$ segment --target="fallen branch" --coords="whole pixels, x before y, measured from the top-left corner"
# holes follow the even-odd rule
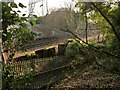
[[[84,41],[79,37],[71,31],[69,30],[63,31],[65,30],[59,29],[62,31],[71,33],[71,34],[81,41],[85,44],[89,45],[89,46],[97,52],[104,53],[106,54],[114,57],[120,59],[120,57],[116,55],[110,53],[99,49],[99,48],[92,45],[87,42]]]
[[[81,41],[86,44],[92,47],[92,49],[94,49],[96,51],[101,53],[102,52],[106,54],[114,57],[120,59],[120,57],[117,56],[105,51],[101,50],[98,48],[94,46],[89,44],[89,43],[84,41],[79,37],[72,32],[68,30],[66,31],[70,33],[73,35]],[[120,75],[120,73],[115,71],[111,70],[100,63],[94,55],[94,58],[92,58],[93,62],[94,60],[96,64],[101,67],[113,73]],[[61,30],[65,32],[64,30],[60,29]],[[86,55],[89,56],[91,55]]]

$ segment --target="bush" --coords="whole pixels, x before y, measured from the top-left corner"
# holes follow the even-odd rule
[[[80,48],[81,44],[74,40],[74,41],[68,43],[65,54],[67,57],[73,57],[77,54],[80,53]]]
[[[23,76],[22,74],[19,78],[15,79],[14,76],[14,67],[9,66],[4,64],[3,66],[2,75],[2,90],[15,90],[20,87],[23,87],[29,84],[29,83],[32,79],[33,73],[31,71],[27,72],[25,72]]]
[[[14,81],[13,76],[14,75],[9,74],[14,70],[9,66],[3,65],[3,66],[2,70],[3,68],[2,73],[2,90],[11,90],[13,86],[12,82]]]
[[[120,52],[120,46],[118,40],[114,37],[111,43],[110,42],[110,47],[109,48],[110,52],[114,53],[114,54],[119,56]]]

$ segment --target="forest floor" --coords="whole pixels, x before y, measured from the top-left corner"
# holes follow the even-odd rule
[[[63,66],[62,64],[60,66],[62,65],[62,67],[54,69],[49,71],[35,76],[29,86],[26,87],[34,89],[39,88],[43,87],[42,88],[46,85],[51,85],[52,88],[58,88],[56,89],[63,88],[93,88],[115,88],[120,87],[120,75],[114,74],[109,72],[98,66],[93,62],[88,61],[81,57],[77,60],[73,60],[70,62],[71,59],[67,59],[67,60],[64,59],[59,62],[53,63],[47,67],[46,67],[43,69],[49,68],[56,67],[56,64],[57,64],[62,63],[62,62],[67,64],[69,63],[70,65]],[[66,90],[68,89],[64,89]]]
[[[83,73],[79,73],[82,71],[79,69],[75,70],[74,75],[69,75],[68,78],[66,78],[61,81],[60,82],[56,87],[59,88],[64,87],[77,88],[75,87],[84,88],[113,88],[120,87],[120,76],[118,75],[105,72],[105,70],[103,70],[95,65],[92,65],[85,70],[84,71]]]

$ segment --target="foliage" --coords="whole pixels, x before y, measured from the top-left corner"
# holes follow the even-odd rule
[[[114,25],[119,31],[120,33],[120,17],[119,19],[120,14],[120,10],[119,6],[115,5],[112,9],[112,10],[109,11],[109,16],[111,20]],[[119,4],[119,2],[116,3]]]
[[[115,72],[118,72],[119,74],[120,70],[120,66],[118,65],[120,65],[120,61],[118,59],[112,58],[108,58],[104,57],[106,58],[101,58],[103,59],[99,61],[103,64],[103,65],[107,67],[111,70]]]
[[[94,22],[98,29],[103,35],[103,36],[109,43],[109,39],[111,43],[111,37],[112,39],[114,35],[117,39],[118,37],[118,42],[120,38],[119,37],[119,32],[120,34],[119,28],[120,24],[119,26],[119,14],[120,16],[119,9],[120,11],[119,4],[120,2],[118,1],[115,2],[99,2],[89,3],[79,2],[76,4],[77,5],[75,6],[80,8],[80,12],[83,14],[85,11],[85,5],[87,10],[86,11],[88,15],[90,21]]]
[[[119,56],[120,52],[120,47],[118,43],[118,42],[115,37],[113,37],[111,42],[110,43],[110,44],[108,48],[110,53],[111,52],[115,54],[115,55]]]
[[[80,43],[74,40],[73,41],[68,43],[65,54],[67,57],[73,57],[77,54],[80,53],[80,45],[81,47]]]
[[[23,75],[19,78],[18,79],[16,83],[17,85],[17,87],[24,87],[30,84],[30,80],[31,82],[33,78],[33,72],[31,71],[27,72],[25,72],[24,75]]]
[[[13,75],[10,75],[10,73],[14,70],[8,66],[7,66],[3,64],[3,66],[2,70],[3,68],[2,72],[3,70],[2,75],[2,89],[5,90],[11,90],[12,86],[13,87],[12,83],[14,80],[13,79]]]
[[[32,79],[33,74],[32,73],[31,71],[27,72],[26,72],[22,75],[16,79],[14,77],[14,67],[12,67],[8,65],[3,64],[2,80],[2,90],[15,90],[19,87],[23,87],[29,84],[29,83]]]
[[[18,7],[23,8],[23,9],[27,7],[25,6],[21,3],[20,2],[17,6],[17,4],[13,2],[2,2],[2,31],[3,29],[2,37],[3,43],[2,41],[3,45],[3,50],[10,50],[12,52],[20,49],[22,48],[20,47],[24,45],[32,42],[32,40],[34,40],[36,35],[33,31],[28,29],[27,25],[28,21],[26,17],[24,17],[25,15],[24,13],[21,17],[18,13],[21,13],[21,11],[16,11]],[[3,83],[2,81],[3,85],[3,88],[1,89],[6,90],[13,90],[19,86],[22,86],[27,84],[25,83],[30,81],[28,80],[31,80],[32,72],[27,72],[19,78],[17,79],[19,80],[15,79],[14,78],[14,67],[8,66],[3,64],[2,77]],[[32,22],[29,22],[32,26],[36,23],[35,22],[33,19]],[[12,57],[10,54],[11,58],[12,58],[13,54]]]
[[[32,26],[36,24],[36,21],[34,20],[30,20],[30,23]]]
[[[24,13],[22,17],[19,16],[18,11],[19,13],[22,11],[17,10],[19,11],[13,10],[16,9],[19,7],[23,8],[23,9],[27,6],[25,6],[21,3],[20,2],[18,6],[16,3],[12,2],[2,2],[2,20],[3,18],[2,22],[3,30],[2,36],[3,42],[3,49],[6,50],[10,49],[12,51],[13,49],[16,50],[20,48],[22,46],[26,44],[31,42],[35,38],[36,34],[31,31],[33,30],[29,30],[27,26],[27,23],[28,21],[26,17],[24,17],[25,15]],[[34,24],[36,23],[29,23],[33,25]],[[36,21],[31,21],[34,22]]]

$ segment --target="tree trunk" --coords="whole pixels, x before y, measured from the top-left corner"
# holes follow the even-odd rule
[[[89,19],[87,17],[86,6],[85,4],[85,20],[86,24],[85,31],[86,37],[86,41],[88,44],[88,38],[87,40],[88,36],[88,23],[87,19]]]
[[[119,34],[112,23],[111,22],[105,14],[92,2],[91,3],[92,5],[103,17],[109,24],[111,27],[114,34],[118,40],[120,46],[120,39]]]

